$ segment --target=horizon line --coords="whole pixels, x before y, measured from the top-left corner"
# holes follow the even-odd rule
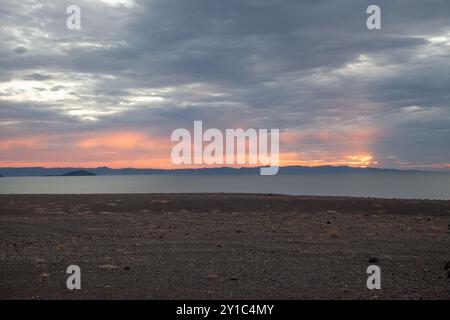
[[[87,167],[83,166],[63,166],[59,167],[33,166],[29,166],[19,167],[13,166],[15,167],[0,167],[0,169],[49,169],[47,170],[56,169],[98,169],[121,170],[131,169],[132,170],[151,170],[168,171],[191,170],[226,169],[238,170],[243,169],[257,169],[266,167],[268,166],[257,166],[251,167],[247,166],[239,167],[228,166],[206,167],[193,167],[171,168],[143,167],[145,168],[133,167],[120,167],[116,168],[107,166]],[[388,170],[397,171],[406,171],[429,172],[449,172],[443,168],[435,169],[417,169],[413,168],[409,169],[401,168],[390,168],[382,167],[362,166],[338,165],[323,165],[317,166],[295,165],[288,165],[284,166],[279,166],[280,169],[287,168],[308,168],[312,169],[317,168],[339,168],[362,169]]]

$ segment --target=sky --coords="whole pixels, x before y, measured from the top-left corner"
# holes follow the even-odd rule
[[[204,128],[271,128],[280,130],[280,165],[343,165],[409,169],[450,170],[450,1],[446,0],[245,0],[82,0],[0,0],[0,167],[44,166],[49,167],[82,166],[138,167],[173,168],[170,158],[172,131],[178,128],[193,128],[194,120],[202,120]],[[381,9],[381,30],[367,30],[367,6],[377,4]],[[77,4],[81,9],[81,30],[68,30],[66,7]]]

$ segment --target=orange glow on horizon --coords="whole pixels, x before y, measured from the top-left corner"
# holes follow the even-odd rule
[[[138,130],[127,129],[123,130],[110,130],[57,134],[45,134],[29,136],[22,136],[0,139],[0,167],[78,167],[93,168],[106,166],[112,168],[147,168],[166,169],[212,167],[254,167],[259,165],[184,165],[180,166],[172,164],[170,157],[171,150],[175,143],[171,142],[169,137],[163,137]],[[375,166],[379,165],[379,161],[370,150],[370,143],[373,130],[362,131],[363,133],[347,132],[334,135],[327,132],[312,133],[308,136],[291,131],[281,136],[280,166],[322,166],[326,165],[362,167]],[[450,168],[450,163],[411,163],[397,161],[397,167],[402,168],[419,168],[446,169]],[[314,137],[318,139],[309,142],[308,138]],[[358,137],[353,140],[348,137]],[[294,146],[299,149],[293,151]]]

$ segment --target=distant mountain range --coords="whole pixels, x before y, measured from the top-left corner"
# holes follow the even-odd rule
[[[88,171],[83,170],[80,170],[76,171],[71,171],[64,174],[61,176],[96,176],[96,174]]]
[[[216,168],[182,169],[143,169],[129,168],[115,169],[107,167],[89,168],[54,168],[32,167],[26,167],[22,168],[0,168],[0,176],[10,177],[33,176],[52,176],[75,175],[87,175],[82,173],[90,173],[90,175],[127,175],[156,174],[160,175],[167,174],[211,175],[218,174],[234,175],[249,174],[259,175],[260,171],[260,167],[246,168],[232,168],[228,167]],[[365,168],[360,168],[345,166],[318,166],[314,167],[298,166],[287,166],[280,167],[279,174],[317,173],[361,172],[421,172],[416,170],[405,170],[389,169],[373,168],[369,167]]]

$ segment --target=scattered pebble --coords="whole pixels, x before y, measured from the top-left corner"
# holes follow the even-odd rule
[[[150,203],[167,203],[170,201],[164,200],[154,200]]]
[[[369,258],[369,263],[378,263],[378,259],[376,257],[373,257]]]
[[[99,265],[98,268],[101,269],[110,271],[116,269],[120,268],[119,267],[114,265],[106,264],[104,265]]]
[[[40,275],[40,280],[43,281],[49,280],[48,279],[50,276],[50,274],[45,272]]]
[[[339,237],[339,233],[335,230],[333,230],[329,232],[329,236],[334,239],[340,238]]]
[[[444,266],[444,270],[449,270],[450,268],[450,261],[447,261]]]
[[[124,270],[129,271],[131,270],[131,267],[130,266],[126,266],[125,265]]]
[[[219,276],[217,274],[211,273],[212,274],[207,274],[207,279],[210,280],[217,279]]]

